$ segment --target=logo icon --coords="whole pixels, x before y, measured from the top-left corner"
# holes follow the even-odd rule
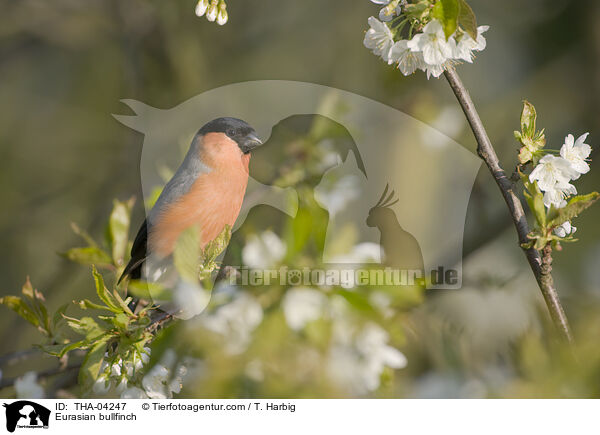
[[[25,400],[21,400],[8,404],[2,404],[6,409],[6,427],[9,432],[14,432],[16,428],[48,428],[51,411],[45,407],[34,402]]]

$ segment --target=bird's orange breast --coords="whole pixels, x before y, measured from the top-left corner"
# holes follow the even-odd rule
[[[236,164],[230,165],[219,165],[208,173],[200,175],[186,194],[172,203],[158,215],[155,223],[150,231],[148,245],[149,250],[162,256],[168,255],[173,252],[176,241],[183,231],[194,225],[198,225],[201,237],[200,245],[203,249],[208,242],[216,238],[223,230],[226,225],[233,226],[239,214],[248,182],[248,173],[249,155],[242,155]]]

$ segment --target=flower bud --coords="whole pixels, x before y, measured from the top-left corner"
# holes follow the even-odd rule
[[[110,390],[111,384],[106,376],[102,375],[97,379],[92,388],[93,392],[100,395],[105,394]]]
[[[208,21],[213,22],[216,20],[218,12],[218,5],[217,1],[213,0],[208,8],[206,15],[206,17]]]
[[[209,1],[207,0],[199,0],[196,6],[195,10],[195,14],[199,17],[203,16],[206,12],[207,9],[209,5]]]
[[[121,375],[121,369],[120,362],[117,362],[111,366],[111,375],[117,377]]]
[[[124,376],[120,381],[116,387],[116,392],[120,394],[124,392],[127,388],[128,386],[128,382],[126,378]]]
[[[226,6],[225,2],[220,3],[219,11],[217,17],[217,24],[222,25],[226,24],[228,20],[228,15],[226,10]]]
[[[148,363],[150,360],[150,355],[151,351],[150,348],[146,347],[144,347],[144,351],[146,352],[142,352],[140,356],[143,363],[144,364],[148,364]]]

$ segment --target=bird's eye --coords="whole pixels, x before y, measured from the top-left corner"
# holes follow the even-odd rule
[[[226,134],[230,137],[236,136],[235,135],[236,133],[234,129],[231,129],[227,130]]]

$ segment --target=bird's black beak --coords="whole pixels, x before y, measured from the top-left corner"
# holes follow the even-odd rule
[[[263,144],[263,143],[258,137],[255,133],[249,133],[244,137],[239,146],[243,153],[246,154],[250,153],[254,149]]]

